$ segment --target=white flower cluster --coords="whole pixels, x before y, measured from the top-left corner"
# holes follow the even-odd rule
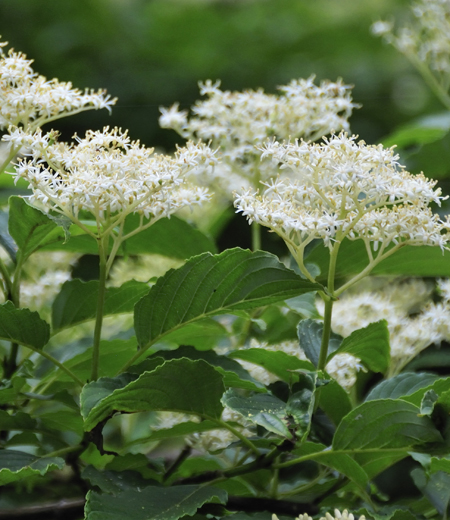
[[[161,107],[160,125],[164,128],[172,128],[185,138],[208,140],[221,151],[222,160],[211,176],[198,179],[203,183],[214,184],[214,189],[230,200],[232,191],[248,187],[258,188],[260,180],[267,180],[273,176],[273,169],[259,163],[261,152],[257,147],[271,137],[286,139],[293,137],[302,137],[309,140],[315,140],[334,131],[349,130],[348,119],[356,105],[352,103],[349,86],[345,85],[339,80],[335,83],[324,81],[318,86],[314,84],[314,76],[307,79],[294,80],[287,85],[280,87],[281,95],[266,94],[262,90],[238,92],[221,91],[219,82],[213,83],[209,81],[200,85],[200,93],[207,96],[206,100],[197,102],[192,109],[193,116],[189,118],[187,111],[179,111],[178,103],[167,109]]]
[[[206,163],[206,167],[215,162],[214,153],[207,145],[188,142],[185,148],[179,148],[174,157],[152,153],[153,149],[144,148],[138,141],[131,141],[126,132],[106,127],[103,131],[88,131],[84,139],[75,136],[76,142],[71,144],[55,141],[53,134],[42,134],[40,129],[33,134],[29,134],[18,128],[8,138],[14,142],[29,149],[29,159],[23,160],[16,168],[15,176],[26,180],[33,191],[29,201],[42,205],[45,210],[52,210],[67,216],[73,221],[77,221],[80,210],[89,211],[96,219],[99,227],[118,225],[113,215],[119,215],[120,223],[129,213],[137,213],[151,222],[165,216],[169,216],[182,207],[198,204],[209,198],[206,188],[193,187],[185,181],[185,174]]]
[[[327,512],[325,516],[323,516],[318,520],[356,520],[353,514],[348,512],[348,509],[341,512],[337,509],[334,510],[334,516]],[[314,520],[310,516],[306,514],[303,514],[299,516],[294,520]],[[278,520],[277,515],[273,514],[272,516],[272,520]],[[358,520],[365,520],[365,515],[361,515]]]
[[[325,371],[333,378],[348,392],[355,383],[358,370],[365,370],[359,358],[347,353],[341,353],[334,356],[326,366]],[[251,339],[249,348],[259,348],[270,351],[280,351],[296,357],[301,360],[309,360],[297,340],[286,341],[276,344],[269,344],[265,342],[259,342],[255,339]],[[236,359],[250,375],[256,380],[266,385],[271,384],[279,380],[279,377],[260,366],[247,361]]]
[[[382,36],[389,43],[395,46],[398,50],[414,60],[416,59],[425,64],[433,71],[444,76],[450,74],[450,0],[422,0],[412,5],[412,18],[411,22],[395,31],[393,22],[379,21],[372,25],[372,31],[375,35]]]
[[[349,336],[353,331],[363,328],[372,323],[383,319],[387,320],[390,337],[391,357],[391,362],[387,377],[391,377],[397,374],[416,356],[431,344],[438,344],[444,340],[450,341],[450,280],[442,280],[437,283],[444,299],[440,302],[435,302],[431,300],[432,287],[422,280],[394,281],[388,279],[381,285],[365,288],[360,288],[344,294],[333,306],[332,325],[333,331],[345,337]],[[323,311],[323,302],[319,298],[316,303],[319,310]]]
[[[254,221],[271,229],[283,238],[301,267],[304,248],[315,239],[322,239],[330,251],[345,238],[364,241],[370,262],[376,257],[380,260],[386,249],[405,244],[438,246],[444,248],[448,240],[449,222],[443,223],[427,206],[432,202],[439,204],[443,198],[440,189],[434,189],[436,182],[427,179],[422,175],[413,175],[405,171],[398,163],[398,158],[391,149],[384,149],[382,145],[372,146],[342,133],[332,137],[321,144],[312,144],[301,141],[280,143],[274,140],[264,146],[262,158],[271,158],[274,169],[280,167],[280,175],[277,180],[265,184],[267,188],[260,194],[251,189],[235,196],[235,206],[250,222]]]
[[[107,95],[104,90],[87,90],[83,93],[79,90],[73,88],[71,83],[61,82],[56,79],[48,80],[43,76],[37,74],[32,67],[32,60],[28,60],[24,54],[15,52],[11,48],[7,54],[1,48],[6,46],[7,42],[0,42],[0,130],[11,126],[15,127],[20,126],[32,131],[48,122],[89,109],[100,109],[105,108],[109,110],[116,100]]]

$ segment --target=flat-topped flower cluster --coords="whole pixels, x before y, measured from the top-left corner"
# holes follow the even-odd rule
[[[201,177],[201,182],[213,185],[214,189],[230,200],[233,190],[250,187],[257,188],[260,180],[269,180],[273,175],[273,169],[259,162],[261,152],[258,148],[269,138],[287,139],[291,137],[300,137],[310,140],[315,140],[334,131],[349,130],[348,119],[356,105],[352,102],[350,88],[339,80],[336,82],[322,81],[319,86],[314,84],[314,78],[294,80],[287,85],[279,87],[281,95],[266,94],[263,90],[238,92],[223,91],[219,88],[220,82],[213,83],[209,81],[200,85],[200,93],[208,98],[197,102],[192,109],[192,115],[189,119],[187,111],[180,111],[177,103],[168,109],[161,108],[160,126],[175,129],[182,137],[210,142],[221,151],[221,161],[217,168],[206,177]]]
[[[89,109],[100,109],[105,108],[110,110],[117,100],[107,95],[105,90],[87,90],[83,92],[73,87],[70,82],[61,82],[57,79],[48,80],[43,76],[36,73],[32,67],[33,60],[28,60],[25,54],[11,50],[6,54],[2,48],[8,44],[0,41],[0,129],[21,126],[33,130],[48,122]]]
[[[179,148],[174,156],[155,154],[153,150],[143,146],[137,141],[131,141],[127,133],[117,128],[111,129],[106,127],[101,131],[88,131],[83,139],[75,135],[76,143],[56,142],[54,133],[43,134],[40,130],[31,135],[18,128],[8,137],[15,145],[28,149],[27,158],[19,163],[13,176],[27,180],[33,192],[29,202],[39,204],[46,210],[52,210],[75,220],[81,210],[90,211],[100,225],[116,213],[120,213],[122,221],[126,214],[137,213],[152,221],[172,214],[182,207],[198,204],[208,199],[207,189],[190,185],[183,176],[201,164],[209,165],[215,162],[214,152],[206,145],[188,142],[185,148]]]
[[[266,184],[262,193],[250,189],[235,195],[235,206],[250,222],[254,221],[271,229],[282,237],[297,260],[302,260],[304,248],[315,239],[321,239],[330,250],[344,239],[363,240],[371,261],[378,250],[378,257],[390,246],[411,245],[432,245],[444,248],[448,239],[449,223],[441,221],[428,205],[433,202],[439,205],[443,198],[439,188],[435,189],[436,182],[419,175],[410,175],[398,162],[398,157],[392,150],[355,141],[356,137],[341,133],[316,144],[303,141],[283,142],[271,141],[262,148],[262,159],[268,158],[281,175],[275,180]]]

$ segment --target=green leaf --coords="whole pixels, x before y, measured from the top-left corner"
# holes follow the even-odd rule
[[[444,254],[439,247],[421,246],[405,246],[381,262],[370,273],[374,275],[389,275],[446,277],[450,276],[450,252],[445,250]],[[336,279],[341,279],[359,274],[368,264],[367,252],[362,240],[351,241],[345,239],[340,247],[336,270]],[[329,259],[329,249],[319,243],[311,252],[307,260],[318,265],[322,274],[317,280],[321,282],[326,282],[326,273],[328,273]]]
[[[337,429],[333,439],[333,450],[380,448],[401,448],[410,447],[425,443],[442,441],[442,437],[428,417],[420,417],[420,408],[402,400],[383,399],[366,402],[352,410],[341,422]]]
[[[409,395],[403,396],[402,399],[411,403],[417,406],[421,405],[424,395],[428,392],[434,392],[445,400],[445,393],[450,390],[450,376],[445,378],[438,378],[428,386],[420,388],[413,393]]]
[[[216,252],[216,247],[212,240],[200,231],[181,219],[171,215],[171,218],[165,218],[156,222],[147,229],[139,232],[124,242],[119,249],[118,254],[123,255],[158,254],[166,257],[183,260],[208,251],[214,253]],[[98,247],[96,241],[90,236],[83,234],[74,237],[75,230],[73,225],[70,231],[72,235],[70,241],[63,246],[65,250],[90,254],[98,254]],[[139,219],[139,215],[129,215],[126,220],[125,234],[136,228]],[[49,245],[44,249],[49,250],[61,249],[61,244],[54,243]]]
[[[23,412],[19,411],[14,414],[11,414],[4,410],[0,410],[0,429],[5,431],[16,430],[34,430],[36,427],[36,420],[32,418],[27,414]]]
[[[227,341],[229,334],[225,327],[213,318],[205,318],[182,327],[168,334],[164,338],[164,344],[187,345],[191,345],[200,350],[209,350],[214,348],[218,343]]]
[[[54,300],[52,308],[52,325],[54,330],[58,330],[95,318],[97,311],[98,285],[98,281],[94,280],[88,282],[84,282],[78,279],[74,279],[64,283],[59,293]],[[106,289],[104,308],[104,316],[125,313],[132,313],[135,303],[150,291],[149,286],[145,283],[130,280],[118,288],[110,288]]]
[[[242,415],[255,424],[262,426],[269,431],[288,438],[293,437],[282,418],[286,415],[286,403],[271,394],[258,394],[248,397],[241,396],[232,390],[228,390],[224,395],[221,402],[226,406]]]
[[[119,494],[125,490],[140,488],[144,488],[152,484],[152,481],[146,480],[136,471],[124,470],[126,471],[101,471],[90,465],[83,470],[81,475],[84,480],[89,480],[91,487],[96,486],[103,492],[115,495]]]
[[[151,372],[145,372],[137,379],[122,387],[112,391],[112,380],[101,379],[84,387],[81,396],[81,404],[82,414],[85,420],[85,430],[89,431],[115,411],[124,412],[153,411],[174,411],[195,414],[208,419],[219,419],[223,409],[220,400],[225,390],[222,376],[211,366],[203,360],[192,361],[184,358],[168,361]]]
[[[185,357],[193,360],[202,359],[214,367],[224,376],[223,380],[225,387],[235,387],[249,390],[260,391],[265,391],[265,386],[253,379],[243,367],[239,363],[228,357],[219,355],[212,351],[199,351],[190,346],[182,346],[177,349],[172,351],[158,351],[157,356],[166,360],[177,359]]]
[[[227,499],[227,493],[221,489],[210,487],[192,485],[188,486],[158,487],[148,486],[142,490],[126,490],[114,496],[92,492],[88,492],[85,510],[86,520],[122,520],[126,518],[130,520],[177,520],[186,515],[191,516],[195,514],[198,508],[207,503],[218,503],[225,504]]]
[[[390,360],[389,332],[387,327],[387,323],[384,319],[380,321],[370,324],[366,327],[355,331],[349,336],[343,340],[339,348],[329,355],[327,361],[328,362],[337,354],[345,352],[353,355],[361,360],[367,368],[375,372],[385,372],[389,366]]]
[[[308,361],[305,361],[281,351],[269,351],[262,348],[252,348],[233,351],[229,355],[230,358],[235,358],[250,362],[261,366],[285,382],[289,382],[297,378],[294,370],[302,370],[313,371],[315,367]]]
[[[372,389],[366,397],[365,402],[378,399],[395,399],[410,395],[421,389],[429,388],[438,378],[437,374],[425,373],[404,372],[381,382]]]
[[[360,465],[348,455],[346,454],[335,453],[324,445],[319,443],[308,442],[304,442],[301,446],[292,453],[297,456],[316,455],[316,457],[311,457],[319,463],[336,470],[346,476],[359,487],[364,489],[368,482],[368,476]]]
[[[300,344],[301,347],[310,361],[317,367],[319,359],[323,330],[323,324],[310,319],[300,320],[297,331]],[[329,352],[333,352],[338,348],[343,338],[337,334],[331,333],[330,337],[329,346],[328,345]]]
[[[135,329],[139,344],[143,347],[150,345],[185,324],[210,316],[266,305],[310,291],[320,289],[318,285],[301,279],[297,274],[287,268],[273,255],[259,251],[253,253],[249,251],[236,248],[224,252],[218,255],[204,254],[191,259],[178,269],[171,270],[157,281],[148,294],[137,303],[135,309]]]
[[[100,342],[99,377],[112,377],[119,372],[120,369],[137,349],[137,342],[134,336],[127,340],[104,340]],[[89,379],[92,368],[92,348],[89,348],[84,351],[67,360],[64,360],[64,365],[72,371],[80,380],[85,381]],[[68,382],[73,382],[69,375],[57,367],[56,372],[52,372],[41,381],[44,383],[51,379],[55,379],[57,385],[61,383],[66,387]],[[68,344],[65,348],[65,353],[69,354],[72,345]],[[48,388],[54,391],[53,385]]]
[[[103,377],[84,386],[80,397],[81,413],[84,418],[88,416],[92,409],[105,398],[112,394],[116,390],[124,389],[130,382],[134,381],[139,377],[135,374],[125,373],[112,378]]]
[[[440,515],[446,516],[448,511],[450,500],[450,474],[441,471],[428,475],[420,468],[415,468],[411,473],[414,483],[433,505],[436,508]]]
[[[337,427],[342,419],[351,411],[352,407],[348,393],[334,380],[331,380],[328,384],[324,385],[320,388],[319,401],[319,406],[332,421]]]
[[[43,247],[48,244],[64,240],[64,230],[43,212],[31,206],[22,197],[12,196],[9,200],[9,232],[15,241],[25,259],[35,251]]]
[[[50,335],[50,328],[47,322],[41,319],[38,313],[25,308],[17,309],[10,300],[0,306],[0,339],[14,342],[28,347],[34,350],[43,348],[48,342]]]
[[[185,221],[175,216],[169,218],[165,218],[158,221],[150,227],[129,238],[124,244],[123,250],[128,254],[138,255],[139,254],[157,254],[168,257],[182,260],[207,252],[216,253],[217,249],[213,241],[203,233]],[[126,220],[124,232],[126,234],[135,229],[139,223],[140,218],[139,215],[130,215]]]
[[[396,130],[390,135],[384,138],[382,142],[385,147],[390,147],[395,145],[401,148],[435,142],[443,138],[450,130],[450,112],[442,112],[444,113],[435,114],[420,118],[407,125],[402,126]]]
[[[58,410],[60,411],[40,414],[39,417],[40,421],[45,429],[51,429],[64,432],[68,431],[72,431],[82,436],[83,434],[83,422],[79,412],[74,410]]]
[[[62,469],[65,463],[63,459],[59,457],[42,458],[19,451],[15,450],[4,449],[0,451],[0,485],[5,485],[14,482],[21,481],[26,478],[35,475],[43,475],[52,470],[57,469]]]
[[[406,509],[402,509],[397,506],[385,506],[376,509],[379,512],[375,513],[365,508],[361,508],[353,513],[355,513],[358,515],[365,515],[367,519],[380,520],[417,520],[417,516],[410,511]]]
[[[320,319],[321,317],[315,305],[316,295],[314,292],[312,292],[292,298],[286,300],[285,302],[288,308],[300,314],[305,318],[316,319]]]

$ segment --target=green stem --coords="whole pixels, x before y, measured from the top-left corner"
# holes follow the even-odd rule
[[[323,370],[325,369],[328,351],[329,340],[331,335],[331,323],[332,313],[333,301],[330,297],[326,297],[325,302],[324,322],[318,365],[318,370]]]
[[[104,306],[106,290],[107,264],[107,248],[104,246],[108,244],[109,238],[109,234],[105,237],[98,238],[99,262],[99,283],[97,305],[95,326],[94,333],[93,347],[92,360],[91,381],[94,381],[98,379],[101,334],[102,330]]]
[[[252,251],[262,250],[261,249],[261,227],[259,223],[255,222],[254,221],[251,225],[252,237]]]
[[[328,295],[321,294],[325,302],[324,323],[319,358],[318,367],[319,370],[324,370],[326,363],[328,351],[329,341],[331,333],[331,328],[332,310],[335,297],[334,292],[336,266],[340,243],[339,238],[330,254],[330,260],[328,274],[327,287]],[[318,395],[317,400],[318,401]]]

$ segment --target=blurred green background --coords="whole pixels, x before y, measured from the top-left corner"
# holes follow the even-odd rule
[[[316,75],[318,80],[343,78],[344,82],[354,85],[353,99],[362,106],[351,117],[351,130],[369,143],[376,143],[399,127],[421,116],[445,111],[406,58],[371,34],[370,25],[380,19],[402,19],[412,2],[402,0],[190,0],[0,0],[0,35],[16,49],[24,52],[35,61],[35,70],[49,78],[57,77],[80,88],[106,88],[111,95],[120,98],[111,115],[104,111],[84,113],[53,123],[67,141],[76,132],[82,135],[87,128],[98,129],[106,125],[128,128],[132,138],[170,152],[181,139],[172,131],[160,129],[158,125],[159,108],[179,101],[182,108],[188,108],[199,98],[197,81],[222,79],[222,89],[237,90],[263,88],[268,92],[275,92],[277,86],[296,78]],[[412,173],[422,170],[427,176],[440,179],[447,192],[446,176],[450,170],[450,139],[444,137],[438,141],[411,146],[402,151],[402,161]]]

